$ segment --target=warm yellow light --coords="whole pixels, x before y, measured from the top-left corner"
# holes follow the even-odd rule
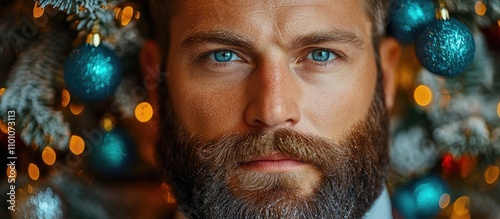
[[[425,106],[429,105],[432,99],[432,92],[430,88],[424,85],[420,85],[415,89],[414,94],[414,98],[417,104],[421,106]]]
[[[4,94],[5,90],[5,88],[0,88],[0,96],[2,96]]]
[[[73,154],[78,155],[79,155],[84,151],[85,147],[85,143],[83,139],[79,136],[77,135],[73,135],[70,137],[69,146],[70,150]]]
[[[481,0],[479,1],[477,1],[475,5],[475,10],[476,14],[480,15],[478,16],[483,16],[486,12],[487,8],[485,3]]]
[[[121,8],[118,8],[118,7],[114,9],[115,14],[115,18],[118,20],[120,16],[121,12]]]
[[[444,209],[449,205],[450,201],[450,195],[446,193],[442,193],[444,194],[440,197],[439,201],[439,205],[441,209]]]
[[[137,11],[134,16],[135,19],[139,19],[140,17],[140,13],[141,12]]]
[[[53,165],[55,163],[56,159],[57,156],[55,151],[51,147],[47,146],[43,149],[42,156],[42,160],[43,160],[45,164],[49,165]]]
[[[69,91],[68,91],[65,89],[63,89],[61,95],[61,103],[63,107],[66,107],[69,103],[71,98],[70,95]]]
[[[132,18],[134,13],[134,9],[130,6],[127,6],[123,8],[121,15],[121,25],[123,26],[128,25]]]
[[[38,3],[38,0],[35,4],[35,5],[33,9],[33,14],[34,18],[40,18],[44,13],[44,8],[41,8]]]
[[[453,206],[453,210],[456,215],[459,216],[463,216],[469,214],[469,197],[465,196],[462,196],[456,200]]]
[[[34,180],[37,180],[39,177],[39,170],[38,166],[32,163],[30,163],[28,167],[28,173],[30,178]]]
[[[114,128],[114,119],[112,115],[107,113],[107,114],[104,115],[101,121],[101,127],[105,130],[109,132],[110,131]]]
[[[0,130],[5,134],[9,133],[8,132],[8,128],[6,124],[4,124],[1,120],[0,123]]]
[[[135,109],[135,115],[138,121],[142,122],[146,122],[150,120],[152,118],[153,114],[153,109],[151,105],[147,102],[143,102],[139,104],[138,104],[136,108]]]
[[[70,111],[75,115],[80,115],[84,110],[84,106],[80,104],[70,104]]]
[[[500,118],[500,101],[497,106],[497,114]]]
[[[15,168],[13,170],[11,166],[7,166],[6,171],[8,179],[16,179],[17,177],[17,172]]]
[[[484,178],[486,183],[491,184],[495,183],[498,179],[500,174],[500,168],[497,166],[489,166],[486,170],[484,174]]]

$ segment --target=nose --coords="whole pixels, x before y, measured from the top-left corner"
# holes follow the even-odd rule
[[[281,128],[290,127],[298,123],[301,116],[299,108],[299,101],[301,97],[300,85],[297,77],[286,62],[272,61],[266,61],[257,66],[251,77],[247,92],[250,94],[250,102],[245,113],[245,117],[247,124],[253,127],[264,128],[274,128],[279,127]]]

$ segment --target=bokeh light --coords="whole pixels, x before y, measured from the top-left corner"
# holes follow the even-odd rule
[[[0,130],[5,134],[9,133],[8,132],[8,128],[6,124],[4,124],[0,119]]]
[[[69,103],[71,98],[70,95],[69,91],[65,89],[63,89],[61,95],[61,103],[63,107],[66,107]]]
[[[489,166],[486,170],[484,174],[484,178],[486,183],[491,184],[496,183],[498,179],[500,174],[500,168],[497,166]]]
[[[4,94],[5,90],[5,88],[0,88],[0,96],[2,96]]]
[[[443,193],[439,200],[439,205],[441,209],[445,209],[450,203],[450,195],[447,193]]]
[[[500,118],[500,101],[497,106],[497,114]]]
[[[101,126],[104,130],[109,132],[109,131],[113,130],[115,122],[113,115],[106,113],[103,117],[100,122]]]
[[[486,4],[481,0],[479,1],[477,1],[475,5],[475,9],[476,15],[477,13],[480,17],[481,16],[485,15],[487,8]]]
[[[33,17],[36,18],[41,18],[39,17],[43,16],[44,12],[44,8],[40,7],[38,3],[38,1],[37,1],[34,6],[33,11]]]
[[[28,167],[28,174],[30,178],[34,180],[38,180],[40,172],[39,173],[39,169],[37,165],[32,163],[30,163]]]
[[[139,104],[138,104],[136,108],[135,109],[135,115],[138,121],[142,122],[146,122],[150,120],[152,118],[153,114],[153,109],[151,105],[147,102],[143,102]]]
[[[432,99],[432,92],[430,88],[424,85],[420,85],[415,89],[414,94],[414,98],[416,103],[421,106],[425,106],[429,105]]]
[[[42,160],[43,160],[45,164],[49,165],[53,165],[55,163],[56,159],[57,156],[55,150],[48,146],[44,148],[42,154]]]
[[[70,111],[75,115],[80,115],[84,110],[84,106],[81,104],[70,104]]]
[[[6,171],[7,176],[10,180],[10,178],[15,178],[13,179],[17,178],[17,172],[15,168],[13,169],[11,166],[7,166]]]
[[[453,206],[453,214],[457,217],[463,218],[465,216],[469,215],[469,206],[470,202],[469,197],[465,196],[462,196],[456,200]]]
[[[85,147],[85,143],[83,139],[80,136],[76,135],[72,135],[70,138],[69,143],[69,147],[71,152],[76,155],[79,155],[84,151]]]
[[[125,6],[121,11],[121,19],[120,19],[122,27],[123,26],[128,25],[132,18],[134,14],[134,9],[130,6]]]

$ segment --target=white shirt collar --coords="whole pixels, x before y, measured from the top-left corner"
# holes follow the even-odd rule
[[[384,186],[383,191],[377,199],[373,204],[371,208],[365,215],[364,219],[393,219],[392,214],[392,208],[390,199],[389,194],[385,185]]]

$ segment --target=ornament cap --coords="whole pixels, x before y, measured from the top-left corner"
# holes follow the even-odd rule
[[[449,18],[449,13],[445,5],[444,1],[440,1],[439,7],[440,8],[436,9],[436,19],[439,20],[448,20]]]
[[[87,44],[95,47],[99,46],[101,39],[101,37],[99,31],[99,24],[98,20],[96,20],[93,26],[91,33],[88,34],[86,40],[86,42]]]

